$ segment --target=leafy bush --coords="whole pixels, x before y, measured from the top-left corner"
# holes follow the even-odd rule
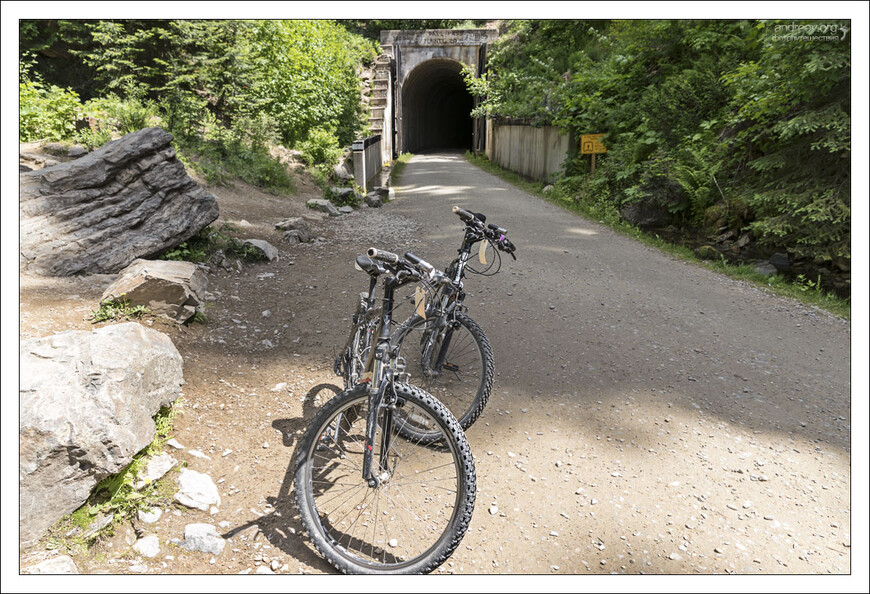
[[[37,77],[31,77],[26,66],[22,66],[20,72],[19,95],[19,142],[27,142],[40,139],[46,139],[56,141],[70,139],[75,132],[75,122],[82,107],[77,93],[68,89],[63,89],[54,85],[46,85]]]
[[[93,99],[85,103],[83,109],[83,115],[93,119],[92,127],[102,131],[108,131],[123,135],[140,130],[144,128],[161,124],[156,104],[152,101],[147,100],[143,101],[133,97],[121,98],[113,93],[105,97]]]

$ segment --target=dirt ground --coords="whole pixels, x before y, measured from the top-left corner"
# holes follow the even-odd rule
[[[353,257],[370,245],[435,254],[427,260],[446,263],[460,243],[461,227],[447,208],[455,202],[505,214],[491,219],[516,230],[519,261],[506,263],[499,276],[475,280],[468,306],[494,342],[497,372],[492,400],[468,435],[476,459],[479,489],[472,525],[455,554],[437,573],[553,575],[566,574],[765,575],[852,574],[851,442],[849,323],[675,261],[526,195],[508,204],[509,187],[466,164],[448,178],[459,190],[433,189],[432,179],[446,175],[439,160],[420,158],[407,166],[396,200],[379,209],[364,208],[339,218],[312,217],[318,241],[290,247],[273,225],[287,217],[311,214],[304,202],[320,193],[309,181],[292,199],[271,196],[244,185],[208,188],[219,200],[222,221],[233,223],[241,236],[268,240],[282,252],[278,261],[242,265],[240,271],[209,270],[207,321],[180,327],[152,319],[143,322],[168,333],[184,358],[185,386],[172,434],[186,449],[167,451],[217,482],[222,502],[216,515],[168,505],[157,524],[131,526],[160,538],[161,553],[151,560],[136,555],[119,535],[74,558],[80,573],[215,574],[255,573],[266,566],[280,574],[334,573],[307,542],[292,502],[291,453],[317,406],[339,389],[331,359],[345,339],[356,294],[365,288],[365,278],[352,268]],[[112,274],[75,278],[20,277],[20,338],[38,337],[69,329],[93,329],[88,320]],[[213,523],[229,541],[220,556],[188,552],[170,543],[192,522]],[[775,321],[770,343],[756,342],[752,317],[734,329],[727,322],[751,309]],[[494,196],[469,205],[462,197],[470,182],[491,188]],[[648,265],[662,275],[683,265],[688,272],[652,283],[638,271]],[[57,553],[38,548],[21,554],[22,568]],[[812,347],[778,350],[781,342],[800,344],[806,332],[817,337]],[[589,248],[581,259],[576,242],[591,239],[612,244]],[[556,225],[557,220],[571,241],[546,236]],[[713,303],[694,302],[694,291],[711,296]],[[715,300],[727,293],[733,302],[720,309]],[[840,581],[815,585],[838,592]],[[615,250],[622,254],[616,264],[605,259]],[[189,454],[199,449],[208,459]]]

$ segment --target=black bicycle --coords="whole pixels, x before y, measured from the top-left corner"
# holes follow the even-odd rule
[[[391,340],[391,318],[395,290],[405,284],[424,282],[435,287],[451,282],[425,262],[407,252],[404,257],[372,248],[366,256],[357,256],[356,266],[370,275],[372,295],[379,279],[383,279],[382,306],[367,310],[366,324],[359,325],[373,332],[364,365],[353,372],[360,374],[356,383],[331,399],[319,410],[297,446],[294,484],[299,515],[316,549],[339,570],[348,573],[427,573],[438,567],[453,553],[469,526],[474,507],[476,477],[470,446],[458,422],[446,407],[426,391],[403,382],[398,352]],[[438,434],[437,442],[415,436]]]
[[[506,236],[507,230],[493,224],[486,225],[486,215],[470,212],[455,206],[453,210],[465,224],[464,237],[457,256],[448,266],[445,274],[451,281],[419,293],[414,314],[399,325],[393,334],[393,343],[399,350],[404,360],[406,370],[420,386],[443,402],[454,414],[464,430],[468,429],[482,413],[491,393],[494,371],[493,351],[490,343],[481,327],[467,314],[463,281],[469,272],[489,276],[497,273],[501,266],[500,252],[508,253],[515,260],[515,246]],[[479,244],[478,264],[472,265],[472,253]],[[488,262],[485,255],[490,246],[494,257]],[[421,293],[426,300],[425,306],[421,307],[419,301]]]

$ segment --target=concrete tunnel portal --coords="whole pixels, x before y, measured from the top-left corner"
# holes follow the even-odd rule
[[[474,67],[479,74],[485,72],[487,45],[499,35],[495,29],[469,29],[449,30],[434,29],[430,30],[381,30],[381,54],[376,58],[374,76],[365,83],[371,87],[369,125],[373,137],[378,136],[381,158],[386,162],[404,153],[445,149],[482,151],[485,147],[485,120],[470,117],[476,101],[467,90],[461,72],[464,64]]]
[[[453,60],[434,58],[419,64],[406,78],[402,87],[402,103],[403,107],[402,126],[405,150],[410,153],[441,149],[472,149],[474,123],[470,114],[474,106],[473,98],[467,89],[461,75],[461,64]]]

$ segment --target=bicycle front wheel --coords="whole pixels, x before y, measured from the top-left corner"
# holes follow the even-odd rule
[[[491,393],[494,367],[492,348],[482,329],[474,320],[458,312],[442,336],[432,337],[427,334],[427,321],[419,317],[413,318],[397,333],[401,357],[406,361],[406,371],[411,375],[412,381],[444,403],[457,419],[463,430],[467,430],[477,419],[482,412]],[[426,341],[435,343],[427,349]]]
[[[407,437],[399,431],[401,422],[393,423],[391,413],[378,414],[378,428],[373,446],[373,460],[383,480],[375,487],[369,486],[362,474],[366,437],[366,421],[369,397],[364,386],[343,392],[322,407],[299,443],[296,459],[294,483],[297,505],[303,523],[315,547],[334,566],[344,573],[429,573],[443,563],[457,547],[470,523],[475,497],[475,471],[470,448],[463,432],[449,411],[434,398],[420,389],[404,384],[393,384],[399,400],[399,415],[425,420],[447,437],[434,446]]]

